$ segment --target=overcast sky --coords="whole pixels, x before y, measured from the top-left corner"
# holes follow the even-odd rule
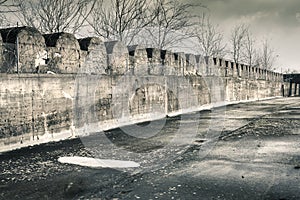
[[[230,30],[237,24],[244,22],[250,25],[250,28],[258,44],[261,44],[264,38],[269,38],[278,58],[276,64],[279,71],[283,68],[283,71],[288,68],[300,71],[300,0],[199,0],[186,0],[184,1],[195,3],[201,3],[206,6],[207,6],[213,22],[219,25],[220,29],[224,31],[225,40],[229,40]],[[199,9],[199,11],[204,9]]]

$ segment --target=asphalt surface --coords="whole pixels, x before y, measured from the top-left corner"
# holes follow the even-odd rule
[[[196,118],[192,115],[183,118],[177,117],[168,119],[164,129],[158,135],[147,140],[137,139],[122,133],[119,129],[109,131],[104,134],[111,141],[110,145],[101,144],[101,148],[93,148],[86,139],[80,138],[54,143],[45,144],[0,154],[0,199],[279,199],[300,199],[300,119],[300,98],[283,98],[238,104],[198,113],[200,117]],[[62,156],[86,156],[91,157],[96,155],[102,158],[124,159],[125,158],[141,163],[141,167],[137,169],[128,169],[92,168],[60,163],[56,160]],[[188,138],[178,145],[168,145],[178,134]],[[119,148],[127,150],[120,153]],[[139,127],[147,126],[147,124],[140,124]],[[195,122],[198,126],[195,132]],[[93,136],[90,141],[96,141]],[[179,124],[187,125],[182,128]],[[112,144],[116,149],[111,148]]]

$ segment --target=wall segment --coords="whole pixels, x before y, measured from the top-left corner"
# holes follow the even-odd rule
[[[85,38],[77,40],[73,35],[65,33],[39,36],[39,41],[45,40],[44,47],[40,41],[38,48],[32,46],[31,53],[38,52],[44,48],[47,52],[47,62],[43,64],[34,62],[35,56],[18,57],[20,63],[27,63],[16,73],[15,61],[9,65],[2,60],[0,79],[1,84],[0,93],[0,151],[8,150],[25,146],[87,134],[84,128],[97,124],[98,130],[105,130],[128,124],[151,120],[201,109],[202,106],[217,103],[231,102],[247,100],[254,100],[282,95],[282,75],[277,73],[217,58],[210,58],[192,54],[178,53],[135,45],[128,47],[117,41],[103,43],[99,38]]]

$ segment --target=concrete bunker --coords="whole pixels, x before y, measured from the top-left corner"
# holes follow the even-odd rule
[[[57,33],[47,34],[43,35],[45,39],[48,55],[48,63],[47,61],[48,69],[50,70],[57,73],[77,73],[79,69],[80,65],[80,48],[79,44],[77,40],[73,34],[62,32]]]
[[[156,48],[146,48],[148,58],[149,62],[149,74],[159,75],[163,74],[163,71],[161,59],[160,50]]]
[[[196,74],[196,69],[197,63],[196,58],[194,54],[186,54],[186,58],[187,62],[186,71],[188,74]]]
[[[149,74],[148,73],[148,58],[146,48],[142,46],[138,45],[127,46],[129,52],[130,66],[132,67],[130,67],[133,71],[134,74],[143,75]]]
[[[96,37],[86,37],[88,38],[84,38],[78,39],[81,51],[80,62],[81,60],[81,69],[80,71],[85,73],[100,74],[106,74],[107,72],[107,55],[105,46],[101,39]]]
[[[41,33],[35,28],[29,27],[23,26],[25,27],[15,27],[3,29],[0,29],[1,34],[3,43],[3,64],[0,72],[6,72],[11,73],[15,72],[20,73],[34,73],[38,72],[45,67],[45,61],[47,57],[47,53],[45,47],[45,41]]]
[[[108,70],[108,74],[114,74],[121,75],[126,73],[129,69],[129,57],[128,50],[124,43],[123,43],[119,41],[110,41],[104,43],[106,48],[107,56]]]
[[[175,65],[175,58],[174,53],[170,52],[172,51],[165,50],[161,50],[161,56],[162,64],[164,68],[164,74],[169,75],[176,75],[176,72],[174,67]]]

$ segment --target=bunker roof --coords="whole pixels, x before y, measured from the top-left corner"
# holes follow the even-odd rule
[[[59,33],[43,34],[43,36],[45,39],[46,46],[51,47],[55,47],[57,44],[58,39],[62,37],[76,38],[75,37],[73,34],[64,32],[57,32]]]
[[[96,37],[85,37],[87,38],[82,38],[78,39],[79,45],[80,45],[80,49],[83,50],[88,51],[88,49],[93,39],[94,42],[95,40],[95,42],[100,44],[102,42],[100,38]]]
[[[4,43],[15,43],[17,39],[18,34],[22,31],[24,30],[30,33],[35,34],[41,34],[38,30],[32,27],[22,26],[24,27],[14,27],[2,29],[0,29],[0,34],[1,32],[2,39]]]

